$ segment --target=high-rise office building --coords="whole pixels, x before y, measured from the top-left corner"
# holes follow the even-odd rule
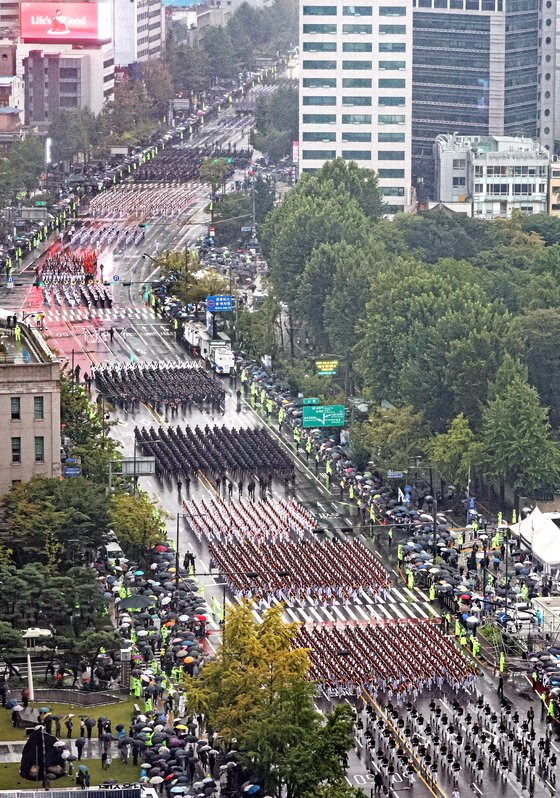
[[[558,135],[554,128],[558,102],[555,87],[557,0],[413,0],[413,93],[412,152],[414,181],[421,197],[423,187],[427,194],[433,196],[433,149],[436,135],[456,132],[462,135],[526,136],[537,139],[552,152]]]
[[[161,0],[114,0],[114,36],[115,62],[117,66],[125,67],[138,62],[142,62],[161,57],[165,38],[164,27],[164,12]]]
[[[301,171],[314,172],[326,161],[340,157],[376,171],[389,213],[406,210],[411,203],[412,29],[412,0],[359,0],[360,5],[344,5],[350,0],[304,0],[300,15],[300,140],[299,155]]]

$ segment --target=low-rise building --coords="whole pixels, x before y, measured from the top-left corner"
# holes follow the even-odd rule
[[[59,47],[50,48],[32,49],[23,57],[23,69],[25,92],[25,122],[29,125],[48,125],[55,117],[60,110],[87,108],[98,115],[106,101],[112,98],[114,89],[114,56],[111,44],[99,47],[82,50]]]
[[[560,161],[556,157],[550,165],[549,180],[549,214],[555,216],[560,217]]]
[[[528,214],[546,213],[548,209],[550,154],[544,146],[530,138],[503,136],[460,136],[456,134],[444,134],[437,136],[434,147],[435,167],[435,201],[447,203],[471,202],[473,218],[510,217],[515,209]]]
[[[41,335],[33,326],[20,322],[20,340],[18,341],[6,323],[7,312],[0,311],[0,420],[2,456],[0,460],[0,495],[8,491],[14,483],[29,481],[33,476],[59,477],[61,473],[60,393],[60,362],[49,349]]]

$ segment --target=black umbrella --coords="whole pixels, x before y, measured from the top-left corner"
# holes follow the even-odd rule
[[[118,605],[119,609],[141,609],[151,607],[156,603],[156,599],[141,595],[134,595],[120,601]]]

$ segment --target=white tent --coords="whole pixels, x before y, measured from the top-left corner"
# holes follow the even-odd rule
[[[511,532],[528,546],[532,551],[533,556],[542,563],[546,571],[555,570],[560,567],[560,527],[556,524],[560,522],[560,513],[543,513],[537,506],[526,518],[517,523],[510,526]]]

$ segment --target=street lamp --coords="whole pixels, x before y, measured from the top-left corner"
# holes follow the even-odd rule
[[[483,598],[482,607],[482,613],[484,616],[485,608],[485,600],[486,598],[485,593],[486,589],[487,569],[488,536],[487,534],[481,534],[478,539],[482,542],[483,548],[483,571],[482,594]]]
[[[506,626],[507,624],[508,600],[509,563],[509,527],[507,523],[503,522],[497,527],[502,531],[504,535],[505,553],[505,565],[506,569],[505,576],[505,604]]]

